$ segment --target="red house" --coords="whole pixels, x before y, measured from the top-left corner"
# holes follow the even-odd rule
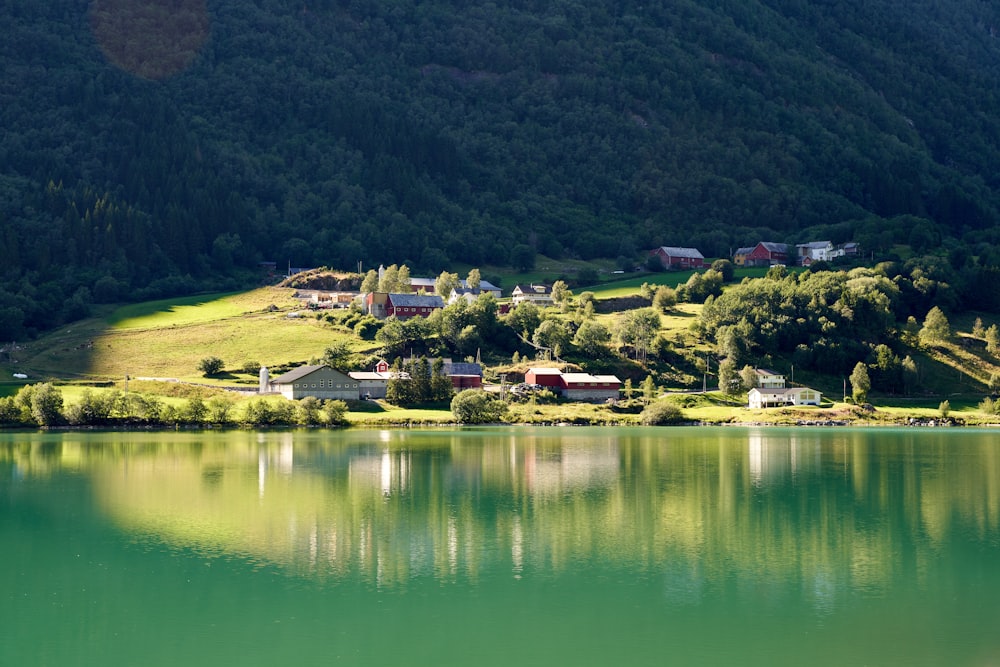
[[[769,242],[760,242],[746,255],[744,263],[747,266],[770,266],[778,264],[787,264],[788,260],[788,244]]]
[[[651,251],[650,255],[656,255],[665,268],[679,270],[703,268],[706,266],[704,256],[695,248],[669,247],[664,246]]]
[[[408,319],[414,317],[428,317],[432,312],[444,308],[444,303],[441,297],[436,295],[398,294],[389,293],[387,297],[385,310],[388,317],[394,315],[399,319]]]

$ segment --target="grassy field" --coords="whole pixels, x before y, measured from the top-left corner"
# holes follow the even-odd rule
[[[292,297],[293,289],[263,288],[246,293],[213,295],[125,306],[102,317],[91,318],[59,329],[17,351],[18,369],[34,379],[55,378],[98,379],[132,377],[165,377],[204,382],[197,368],[198,361],[209,356],[221,357],[227,370],[237,369],[249,361],[269,366],[291,363],[301,363],[320,356],[331,342],[344,336],[320,321],[309,311],[300,311],[300,303]],[[302,312],[301,318],[288,316]]]

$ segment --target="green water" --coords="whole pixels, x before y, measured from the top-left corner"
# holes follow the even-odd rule
[[[511,428],[507,429],[195,434],[125,433],[49,434],[0,433],[0,665],[295,665],[1000,665],[1000,432],[967,430]]]

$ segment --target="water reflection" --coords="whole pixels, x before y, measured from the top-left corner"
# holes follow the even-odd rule
[[[484,576],[553,577],[598,562],[662,581],[663,597],[677,605],[695,604],[732,588],[778,604],[793,592],[822,614],[831,613],[848,595],[880,596],[901,577],[923,581],[956,535],[996,550],[1000,531],[1000,453],[992,432],[735,429],[512,429],[491,431],[354,431],[346,433],[114,434],[0,436],[0,465],[9,468],[4,484],[26,485],[35,480],[70,474],[84,477],[99,510],[137,539],[276,566],[293,575],[331,582],[358,578],[380,587],[403,587],[415,577],[475,581]]]

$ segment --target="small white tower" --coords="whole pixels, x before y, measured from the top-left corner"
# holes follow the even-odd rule
[[[266,366],[261,366],[259,373],[259,393],[262,394],[269,393],[270,389],[269,384],[269,372]]]

